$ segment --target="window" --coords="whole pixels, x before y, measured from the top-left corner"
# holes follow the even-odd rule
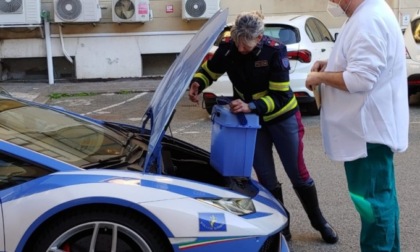
[[[316,19],[314,19],[314,21],[316,25],[317,26],[322,38],[322,41],[334,41],[333,37],[332,36],[329,31],[322,22]]]
[[[333,41],[335,41],[334,40],[327,28],[324,26],[322,22],[315,18],[309,18],[306,23],[305,28],[305,30],[312,42]]]
[[[80,166],[85,165],[116,156],[120,156],[125,151],[125,147],[126,138],[118,133],[107,129],[98,125],[61,113],[39,107],[27,105],[11,99],[2,99],[0,102],[0,139],[4,140],[74,165]]]
[[[265,27],[264,34],[270,37],[280,41],[285,44],[289,44],[296,43],[300,42],[300,36],[297,28],[291,26],[285,25],[284,25],[267,24]],[[216,46],[218,46],[223,37],[230,36],[230,26],[228,26],[222,31],[214,44]]]
[[[298,43],[300,40],[298,30],[291,26],[267,25],[266,25],[264,33],[266,35],[276,39],[287,45],[289,44]]]
[[[46,175],[51,172],[48,170],[15,158],[6,155],[0,152],[0,190],[12,187],[20,184]]]

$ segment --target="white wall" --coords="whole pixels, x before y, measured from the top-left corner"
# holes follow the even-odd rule
[[[151,32],[142,34],[126,34],[122,35],[116,34],[109,34],[81,35],[63,36],[64,47],[63,51],[59,36],[54,36],[53,43],[53,57],[64,56],[64,51],[70,56],[75,57],[76,79],[102,78],[104,79],[111,78],[124,78],[143,77],[142,55],[149,54],[179,53],[190,40],[194,34],[193,32],[182,32],[160,33]]]

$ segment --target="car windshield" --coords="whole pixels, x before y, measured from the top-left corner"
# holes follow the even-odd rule
[[[60,113],[49,109],[28,105],[15,100],[2,98],[0,101],[0,139],[4,140],[77,166],[82,166],[87,165],[123,155],[125,150],[125,144],[124,137],[104,127],[71,116],[64,113]]]
[[[411,24],[413,36],[416,43],[419,44],[420,44],[420,18],[413,20]]]

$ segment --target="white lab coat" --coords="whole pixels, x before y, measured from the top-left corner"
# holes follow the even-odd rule
[[[342,91],[323,84],[321,88],[322,105],[321,110],[321,126],[324,147],[327,155],[330,159],[338,161],[350,161],[367,156],[366,143],[378,143],[387,145],[395,152],[401,152],[407,149],[408,145],[409,112],[408,101],[405,48],[401,30],[393,12],[384,0],[365,0],[347,21],[342,28],[329,59],[326,71],[344,71],[343,77],[349,92]]]

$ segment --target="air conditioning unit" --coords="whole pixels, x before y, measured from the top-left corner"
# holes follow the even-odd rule
[[[149,0],[112,0],[112,18],[113,22],[123,23],[132,22],[146,22],[152,20],[152,12],[150,6]]]
[[[40,0],[0,0],[0,25],[9,25],[36,24],[41,24]]]
[[[99,0],[54,0],[54,22],[60,23],[67,22],[98,22],[101,18],[101,9],[99,4]]]
[[[182,0],[182,18],[190,20],[195,19],[208,19],[212,17],[220,8],[220,0]]]

